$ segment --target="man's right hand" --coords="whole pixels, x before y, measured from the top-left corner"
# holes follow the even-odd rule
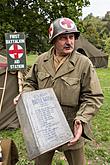
[[[19,99],[21,95],[21,93],[19,94],[15,97],[13,101],[14,105],[17,105]]]
[[[73,145],[78,141],[82,134],[83,129],[82,124],[80,120],[75,120],[74,125],[74,138],[72,139],[71,140],[68,145],[69,146]]]

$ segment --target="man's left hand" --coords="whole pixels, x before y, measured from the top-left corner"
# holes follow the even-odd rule
[[[79,139],[81,137],[83,128],[82,125],[81,121],[79,120],[75,120],[74,125],[74,136],[72,140],[68,143],[68,146],[74,145]]]

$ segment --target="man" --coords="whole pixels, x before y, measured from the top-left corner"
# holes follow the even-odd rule
[[[73,131],[74,137],[69,143],[57,148],[59,151],[63,151],[67,160],[70,165],[86,165],[85,161],[83,149],[84,141],[84,137],[90,139],[91,139],[91,132],[89,127],[89,123],[92,118],[96,113],[102,104],[103,100],[103,96],[101,88],[95,71],[91,62],[88,58],[81,54],[75,51],[75,40],[79,38],[80,33],[72,20],[67,18],[58,18],[50,25],[49,32],[49,40],[53,47],[49,51],[44,53],[38,57],[35,63],[30,70],[27,76],[23,91],[30,91],[35,90],[52,87],[58,99],[64,113],[72,131]],[[50,151],[36,158],[36,165],[51,165],[52,160],[55,150]],[[15,101],[16,104],[16,98]]]

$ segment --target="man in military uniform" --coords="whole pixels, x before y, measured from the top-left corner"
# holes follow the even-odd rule
[[[95,70],[90,60],[85,56],[75,51],[75,42],[78,38],[80,34],[75,24],[71,19],[67,18],[58,18],[50,25],[49,32],[49,41],[53,46],[49,51],[44,53],[39,56],[34,64],[30,70],[27,76],[26,80],[24,84],[24,91],[29,91],[47,88],[52,87],[56,95],[64,113],[71,129],[73,130],[74,137],[69,143],[59,147],[57,150],[62,151],[67,159],[69,165],[86,165],[85,160],[83,148],[84,144],[84,138],[91,139],[91,131],[89,125],[91,119],[96,113],[102,104],[103,100],[103,95],[97,75]],[[50,165],[52,161],[53,156],[56,150],[51,151],[36,158],[36,165]],[[15,98],[15,105],[16,103],[18,98]]]

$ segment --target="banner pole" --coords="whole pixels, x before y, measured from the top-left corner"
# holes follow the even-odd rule
[[[18,81],[19,89],[19,93],[22,93],[23,87],[23,75],[21,71],[18,71]]]

